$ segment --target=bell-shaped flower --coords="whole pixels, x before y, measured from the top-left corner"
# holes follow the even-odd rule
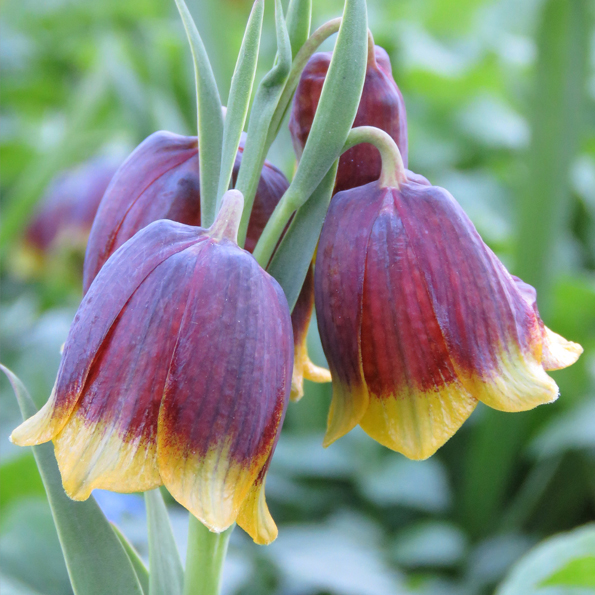
[[[214,225],[207,230],[162,219],[148,226],[117,250],[102,268],[81,303],[68,336],[54,390],[44,408],[13,431],[11,440],[18,445],[31,445],[53,440],[65,491],[72,499],[85,500],[95,487],[122,492],[147,491],[164,483],[174,498],[212,530],[220,532],[236,521],[260,544],[274,540],[277,530],[264,498],[265,475],[280,432],[291,387],[293,344],[290,314],[282,288],[235,242],[244,199],[238,191],[229,191]]]
[[[392,69],[389,57],[383,48],[374,46],[374,55],[369,56],[364,86],[360,102],[353,126],[357,127],[366,125],[376,127],[388,133],[398,145],[406,167],[407,163],[407,123],[405,105],[402,95],[392,75]],[[299,159],[310,132],[332,55],[331,53],[316,53],[311,57],[303,71],[294,98],[289,125],[295,151]],[[372,144],[359,144],[343,154],[339,162],[335,188],[336,192],[363,185],[378,179],[381,171],[381,159],[378,150]]]
[[[444,189],[408,180],[403,171],[396,185],[383,185],[380,181],[337,194],[332,200],[319,242],[315,272],[316,309],[321,338],[333,379],[333,395],[325,441],[326,446],[359,424],[374,440],[415,460],[429,457],[455,433],[480,401],[495,409],[506,411],[525,411],[558,398],[558,386],[545,371],[571,366],[583,349],[545,328],[538,314],[534,289],[511,275],[483,241],[457,201]]]
[[[331,381],[331,376],[329,370],[315,365],[309,358],[307,346],[307,335],[314,307],[314,281],[313,266],[311,265],[291,315],[294,340],[294,362],[291,393],[291,401],[298,402],[304,396],[304,379],[319,383],[326,383]]]
[[[167,219],[194,226],[200,225],[200,191],[197,137],[182,136],[161,130],[151,135],[137,147],[116,173],[102,200],[90,234],[85,260],[83,288],[86,292],[97,274],[109,257],[125,242],[141,229],[158,219]],[[273,211],[289,184],[282,172],[269,163],[265,162],[255,197],[247,234],[245,249],[252,251]],[[240,146],[233,171],[232,183],[237,179],[244,147]]]
[[[65,253],[84,254],[91,227],[103,195],[119,165],[116,160],[105,158],[94,158],[74,168],[63,172],[52,180],[40,201],[25,231],[23,241],[19,247],[17,264],[21,271],[35,275],[42,272],[48,262],[48,258],[59,258]]]

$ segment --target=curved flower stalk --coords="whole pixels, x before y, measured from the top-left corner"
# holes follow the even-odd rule
[[[353,127],[374,126],[387,132],[397,144],[406,167],[408,141],[406,111],[403,97],[392,75],[392,69],[389,57],[385,50],[378,46],[374,46],[372,41],[368,54],[368,61],[364,86]],[[329,51],[313,54],[302,73],[294,98],[289,125],[295,151],[299,159],[308,138],[332,55]],[[335,186],[335,192],[345,190],[366,184],[379,178],[381,170],[381,159],[377,149],[372,145],[363,142],[345,152],[340,159]]]
[[[89,237],[85,260],[83,287],[86,292],[97,274],[110,256],[125,242],[147,225],[160,219],[167,219],[194,226],[201,225],[198,144],[198,137],[187,137],[164,131],[160,131],[151,135],[137,147],[116,173],[102,200]],[[269,218],[289,184],[282,172],[267,161],[263,166],[249,223],[245,248],[252,252]],[[242,144],[239,149],[233,171],[233,182],[237,178],[244,150]]]
[[[396,146],[387,134],[371,130],[368,139],[381,147],[385,155],[385,169],[379,181],[334,195],[324,226],[317,254],[315,274],[316,309],[322,342],[333,379],[333,396],[324,445],[328,445],[359,424],[374,440],[415,460],[429,457],[452,436],[472,412],[479,400],[501,411],[523,411],[557,399],[558,387],[545,371],[570,366],[580,355],[582,348],[547,329],[538,314],[534,289],[511,275],[483,241],[460,206],[446,190],[408,179]]]
[[[67,339],[54,390],[46,406],[12,432],[12,442],[25,446],[53,440],[65,490],[72,499],[85,500],[95,487],[123,492],[146,491],[164,483],[172,495],[210,529],[220,533],[236,521],[259,543],[269,543],[278,533],[265,502],[264,485],[267,468],[278,438],[290,392],[293,352],[291,321],[286,300],[278,283],[262,270],[250,254],[237,246],[236,238],[243,205],[241,193],[229,191],[214,225],[207,230],[164,220],[149,225],[118,249],[102,268],[81,303]]]

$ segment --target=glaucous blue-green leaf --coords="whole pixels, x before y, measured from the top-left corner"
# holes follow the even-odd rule
[[[184,573],[182,565],[174,538],[166,506],[159,488],[144,493],[147,515],[150,569],[151,569],[149,595],[182,595]]]
[[[312,0],[291,0],[287,10],[287,28],[291,43],[292,56],[296,56],[298,52],[309,37],[312,17]]]
[[[277,207],[270,219],[253,254],[262,266],[267,264],[274,250],[279,236],[293,212],[302,206],[310,197],[341,153],[357,112],[365,77],[367,58],[367,16],[365,0],[346,0],[338,37],[311,129],[294,178],[284,197]]]
[[[118,528],[115,524],[112,524],[112,528],[119,539],[130,560],[143,591],[143,595],[149,595],[149,572],[138,552],[123,533]]]
[[[595,576],[595,566],[591,566],[595,559],[595,524],[590,524],[569,532],[557,535],[542,542],[521,558],[498,589],[495,595],[567,595],[569,586],[586,587],[595,585],[595,581],[590,582]],[[578,590],[581,595],[586,591]]]
[[[231,83],[224,126],[221,159],[221,171],[218,188],[218,205],[222,196],[229,188],[233,169],[242,133],[246,120],[257,66],[264,11],[264,0],[255,0],[247,25]]]
[[[214,220],[216,212],[217,191],[221,167],[221,154],[223,142],[223,119],[221,102],[214,75],[202,40],[184,0],[176,0],[176,4],[188,37],[194,62],[195,76],[196,81],[199,151],[201,214],[201,222],[204,228],[210,226]]]
[[[47,495],[58,534],[73,590],[76,595],[102,595],[109,594],[143,595],[142,589],[134,569],[124,548],[100,508],[92,497],[83,502],[75,502],[67,497],[62,487],[61,477],[51,444],[43,444],[32,448]],[[24,419],[34,415],[37,410],[25,387],[15,375],[4,366],[0,365],[0,369],[6,374],[14,390]]]
[[[331,198],[334,185],[338,160],[328,172],[310,198],[297,212],[271,262],[267,270],[279,283],[284,290],[290,309],[293,310],[314,254]]]
[[[268,148],[266,142],[272,118],[282,93],[291,68],[291,46],[280,0],[275,0],[276,35],[277,39],[277,54],[274,66],[262,80],[256,92],[250,116],[248,131],[237,181],[235,186],[244,196],[244,210],[238,236],[238,245],[243,246],[245,240],[255,195]]]

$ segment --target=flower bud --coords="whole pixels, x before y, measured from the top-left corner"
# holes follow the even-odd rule
[[[404,100],[392,76],[392,70],[389,57],[383,48],[374,46],[374,59],[369,59],[361,100],[353,126],[374,126],[387,132],[397,143],[406,167],[407,165],[407,124]],[[301,76],[294,98],[289,126],[296,154],[300,157],[310,132],[332,55],[331,53],[316,53],[309,60]],[[346,151],[340,159],[335,186],[335,192],[341,191],[363,185],[378,179],[381,171],[381,159],[378,151],[372,144],[360,144]]]
[[[159,219],[167,219],[194,226],[200,225],[200,188],[198,166],[198,143],[196,137],[186,137],[162,131],[151,135],[133,152],[117,172],[102,201],[90,235],[85,259],[83,289],[87,291],[98,272],[109,257],[125,242],[145,226]],[[247,232],[246,249],[253,250],[269,218],[288,185],[286,178],[277,168],[266,162],[263,168]],[[233,171],[233,183],[238,175],[243,147],[240,147]]]
[[[583,349],[544,327],[535,304],[535,290],[510,274],[483,241],[455,199],[443,188],[405,181],[398,187],[382,188],[378,182],[337,194],[331,204],[321,235],[315,269],[316,308],[321,338],[333,379],[333,395],[325,443],[329,444],[359,424],[376,441],[413,459],[428,458],[454,434],[480,401],[500,411],[525,411],[558,398],[558,386],[544,371],[569,366],[578,358]]]
[[[212,530],[220,533],[236,521],[259,543],[269,543],[278,533],[264,500],[264,477],[278,438],[290,393],[293,351],[290,313],[281,287],[257,263],[249,253],[235,244],[243,200],[239,191],[229,191],[214,225],[207,230],[165,220],[154,222],[137,233],[108,259],[83,299],[68,336],[54,389],[48,403],[35,415],[12,432],[11,441],[24,446],[53,440],[65,490],[72,499],[85,500],[95,487],[122,492],[146,491],[164,483],[172,496]]]

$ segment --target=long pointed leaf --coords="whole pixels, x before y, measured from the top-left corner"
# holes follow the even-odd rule
[[[223,144],[221,156],[221,172],[218,189],[218,204],[222,197],[229,187],[242,132],[245,124],[255,76],[258,58],[264,11],[264,0],[255,0],[247,25],[231,84],[223,133]]]
[[[112,524],[112,528],[127,554],[141,586],[144,595],[149,595],[149,572],[137,551],[134,547],[128,540],[124,534],[120,531],[116,525]]]
[[[253,203],[267,151],[267,139],[272,118],[284,89],[291,67],[292,59],[291,46],[280,0],[276,0],[275,7],[277,42],[277,54],[274,66],[262,80],[255,95],[250,117],[247,137],[236,187],[244,196],[244,209],[238,236],[238,245],[243,246],[245,239]]]
[[[334,186],[338,162],[336,161],[310,198],[297,212],[267,270],[279,283],[283,289],[289,304],[290,310],[293,310],[305,278],[317,244],[328,207],[331,199]]]
[[[201,223],[204,228],[210,226],[214,220],[216,212],[217,191],[221,167],[221,154],[223,142],[223,120],[220,96],[207,53],[199,33],[184,0],[175,0],[187,34],[193,57],[196,81],[199,152],[200,185],[201,201]]]
[[[307,201],[341,153],[357,112],[365,77],[368,47],[366,0],[346,0],[345,7],[337,41],[308,139],[292,183],[267,224],[254,252],[255,257],[261,265],[266,266],[275,247],[280,234],[292,213]]]
[[[174,538],[166,506],[159,488],[145,492],[149,543],[150,575],[149,595],[182,595],[184,572]]]
[[[308,38],[310,34],[312,11],[312,0],[291,0],[287,12],[287,27],[291,42],[292,55],[295,57],[302,46]]]
[[[83,502],[74,502],[67,497],[62,487],[61,477],[51,444],[43,444],[32,448],[46,491],[73,589],[76,595],[144,595],[141,586],[125,550],[100,508],[92,497]],[[28,418],[36,413],[37,409],[22,382],[7,368],[0,364],[0,368],[7,376],[15,392],[23,418]]]

